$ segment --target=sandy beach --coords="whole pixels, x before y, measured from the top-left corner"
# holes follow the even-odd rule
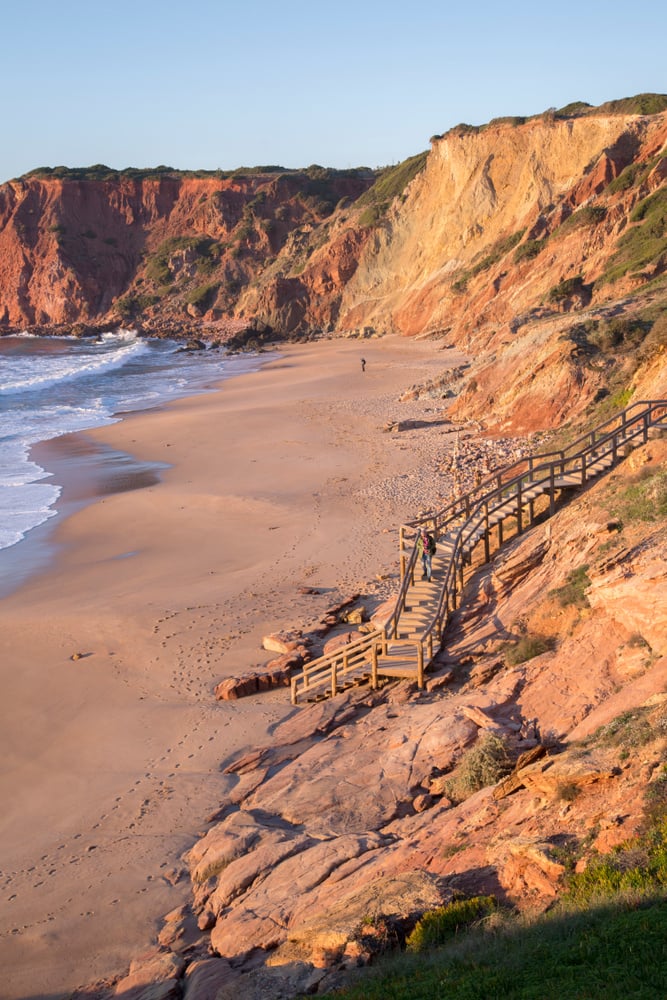
[[[121,973],[152,941],[161,917],[188,897],[182,856],[235,781],[221,770],[231,754],[269,739],[273,725],[293,712],[285,689],[227,704],[213,700],[214,684],[272,658],[261,647],[262,636],[285,627],[309,627],[338,599],[359,591],[378,603],[396,586],[398,525],[433,500],[440,483],[436,459],[453,443],[440,400],[398,402],[401,391],[462,362],[461,356],[437,343],[385,338],[366,342],[337,340],[282,347],[260,370],[228,380],[215,392],[186,399],[83,436],[133,455],[139,462],[168,464],[158,483],[149,478],[144,488],[102,494],[57,524],[50,537],[58,556],[48,568],[0,601],[0,670],[3,698],[0,846],[0,960],[3,970],[1,995],[7,999],[69,996],[77,987]],[[396,435],[382,432],[387,421],[419,417],[430,426]]]

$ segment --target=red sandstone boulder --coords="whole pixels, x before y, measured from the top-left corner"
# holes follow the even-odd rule
[[[265,650],[282,654],[291,653],[299,648],[310,644],[310,640],[299,630],[285,631],[268,635],[263,638],[262,645]]]
[[[208,958],[194,961],[187,969],[184,981],[183,1000],[217,1000],[221,989],[237,984],[241,974],[239,970],[234,970],[224,958]],[[242,995],[239,991],[236,996],[241,1000]]]

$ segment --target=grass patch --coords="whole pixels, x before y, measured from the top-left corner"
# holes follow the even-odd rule
[[[631,896],[649,896],[656,892],[667,893],[667,819],[665,815],[666,781],[656,783],[662,785],[659,805],[656,811],[658,818],[646,833],[614,849],[611,854],[594,857],[583,872],[574,872],[569,876],[567,890],[563,897],[563,905],[574,904],[581,907],[620,895]]]
[[[418,953],[441,945],[464,929],[484,918],[496,910],[497,906],[495,898],[491,896],[477,896],[468,899],[456,900],[447,905],[425,913],[406,940],[406,948],[408,952]]]
[[[596,287],[615,282],[627,274],[636,274],[649,265],[661,262],[667,253],[667,189],[663,187],[637,204],[629,219],[633,225],[618,239],[616,251],[604,273],[596,280]]]
[[[587,574],[589,566],[587,564],[569,572],[565,584],[548,592],[548,596],[557,599],[561,607],[574,606],[578,608],[584,608],[590,606],[585,593],[591,582]]]
[[[394,167],[383,170],[374,184],[357,199],[357,204],[364,209],[358,223],[363,226],[369,226],[376,225],[384,216],[393,200],[402,196],[406,187],[425,167],[429,151],[425,151],[405,160]]]
[[[461,273],[453,285],[453,290],[459,293],[465,291],[469,280],[492,267],[519,244],[525,233],[525,230],[521,230],[497,242],[491,247],[490,252],[478,260],[472,267]]]
[[[627,190],[633,187],[639,187],[646,179],[659,160],[661,156],[656,156],[643,163],[639,162],[630,163],[623,169],[619,175],[610,182],[605,190],[606,194],[613,194]]]
[[[503,651],[506,664],[509,666],[514,666],[518,665],[553,649],[553,640],[547,636],[539,635],[524,635],[517,641],[506,646]]]
[[[472,1000],[495,997],[512,1000],[624,1000],[628,997],[650,1000],[663,995],[667,972],[667,764],[645,790],[644,832],[605,855],[596,855],[582,872],[573,871],[576,859],[581,856],[573,840],[552,851],[566,867],[565,893],[548,913],[533,918],[495,909],[491,897],[464,900],[425,914],[408,939],[410,952],[381,960],[374,971],[361,973],[353,987],[336,992],[337,1000]],[[650,726],[654,740],[667,729],[667,713],[643,710],[621,716],[591,739],[627,732],[641,717]],[[559,797],[570,802],[577,793],[565,784]]]
[[[624,712],[609,723],[597,730],[589,742],[603,746],[611,746],[626,750],[636,749],[644,746],[664,734],[660,721],[654,723],[647,709],[638,708]]]
[[[652,471],[648,469],[615,498],[613,514],[625,524],[638,521],[643,522],[654,522],[667,516],[667,471]]]
[[[445,948],[427,955],[409,955],[382,965],[378,973],[364,976],[362,982],[350,989],[335,992],[337,1000],[489,1000],[628,1000],[652,1000],[663,995],[667,974],[667,901],[660,899],[642,905],[624,904],[601,906],[583,913],[549,914],[526,926],[519,920],[498,921],[494,926],[466,932]]]

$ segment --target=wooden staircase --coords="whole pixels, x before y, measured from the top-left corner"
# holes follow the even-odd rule
[[[306,664],[291,680],[292,704],[334,696],[354,685],[368,683],[375,689],[384,681],[407,678],[415,680],[421,689],[424,685],[424,676],[440,646],[451,614],[459,605],[464,583],[464,568],[471,563],[474,550],[483,543],[485,563],[490,560],[492,540],[502,547],[509,529],[520,535],[536,521],[536,501],[543,497],[541,515],[552,516],[560,499],[573,491],[578,491],[618,464],[634,447],[647,441],[651,432],[660,433],[667,429],[667,400],[637,402],[560,451],[532,455],[494,473],[471,492],[460,497],[446,507],[400,528],[400,551],[401,583],[394,610],[383,628],[374,631],[332,653]],[[423,525],[437,538],[437,553],[432,557],[432,581],[418,579],[417,533]]]

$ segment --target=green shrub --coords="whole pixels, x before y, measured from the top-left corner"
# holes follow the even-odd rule
[[[505,661],[508,666],[515,666],[528,661],[533,658],[553,649],[553,640],[547,637],[540,635],[527,635],[520,638],[517,642],[505,647],[504,652]]]
[[[656,229],[656,233],[664,232],[667,214],[667,191],[664,187],[657,190],[657,191],[645,198],[636,205],[630,216],[630,222],[641,222],[646,221],[654,225]]]
[[[496,242],[485,255],[478,260],[468,269],[462,272],[452,285],[452,289],[457,293],[463,293],[467,288],[468,282],[479,274],[489,269],[501,260],[509,252],[514,249],[523,237],[525,230],[520,230],[503,239]]]
[[[447,785],[447,795],[455,801],[462,801],[470,795],[483,788],[495,784],[510,772],[513,765],[508,750],[506,742],[495,734],[486,732],[477,741],[463,756],[454,775]]]
[[[526,259],[532,259],[541,253],[548,241],[548,237],[543,237],[545,238],[529,240],[517,247],[513,259],[516,264]]]
[[[585,114],[591,110],[592,106],[586,102],[576,101],[571,103],[556,111],[556,118],[563,118],[578,117]]]
[[[667,348],[667,308],[651,323],[650,329],[644,338],[639,353],[640,361],[646,361],[652,359],[655,355],[661,352]]]
[[[610,101],[599,106],[598,111],[606,113],[619,114],[654,115],[660,114],[667,109],[667,95],[650,93],[645,93],[636,96]]]
[[[219,287],[218,282],[197,287],[187,294],[185,298],[186,303],[202,309],[208,308],[212,302]]]
[[[569,573],[563,586],[548,591],[549,596],[557,599],[561,607],[573,606],[583,608],[590,606],[585,593],[591,582],[587,574],[588,568],[587,564],[573,570]]]
[[[642,343],[647,333],[651,328],[651,323],[636,316],[619,316],[605,322],[598,323],[589,335],[590,342],[601,350],[607,352],[622,346],[628,348],[634,348]]]
[[[219,251],[218,245],[210,238],[196,236],[194,237],[175,237],[164,240],[153,254],[149,255],[146,271],[146,276],[159,285],[166,285],[172,283],[173,277],[169,265],[170,258],[178,251],[191,250],[198,259],[198,264],[201,259],[212,259]]]
[[[581,208],[572,213],[562,224],[559,228],[560,232],[586,227],[592,227],[597,225],[605,219],[608,210],[602,205],[589,205]]]
[[[551,289],[548,294],[548,300],[551,302],[557,302],[566,300],[575,294],[579,294],[583,289],[583,275],[579,274],[571,278],[565,279]]]
[[[478,922],[495,911],[498,906],[493,896],[477,896],[468,899],[458,900],[447,905],[425,913],[406,940],[406,951],[417,953],[439,946],[472,924]]]
[[[564,782],[557,787],[557,799],[569,803],[575,801],[581,791],[580,787],[575,782]]]
[[[140,314],[160,300],[160,297],[156,295],[137,295],[129,294],[116,301],[115,307],[118,312],[123,318],[128,319]]]

